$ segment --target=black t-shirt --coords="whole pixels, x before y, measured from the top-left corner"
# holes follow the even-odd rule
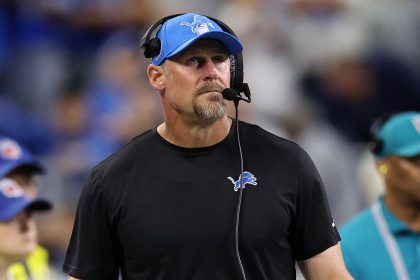
[[[218,144],[203,148],[182,148],[168,143],[153,129],[137,137],[94,169],[81,195],[74,227],[63,270],[71,275],[85,280],[116,279],[120,269],[124,279],[134,280],[151,279],[172,279],[222,280],[242,279],[236,257],[234,242],[236,205],[239,192],[234,189],[240,173],[240,159],[233,127],[228,136]],[[338,243],[339,236],[331,217],[321,179],[311,159],[299,146],[294,143],[269,133],[257,126],[240,122],[240,132],[244,161],[244,188],[240,224],[240,254],[248,280],[277,279],[295,279],[294,261],[309,258]]]

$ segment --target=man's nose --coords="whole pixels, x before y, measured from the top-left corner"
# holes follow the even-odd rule
[[[218,77],[219,76],[217,67],[215,63],[210,59],[206,59],[205,65],[204,65],[206,76],[205,80],[216,80]]]

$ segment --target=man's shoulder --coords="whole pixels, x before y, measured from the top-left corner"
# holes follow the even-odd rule
[[[276,162],[283,164],[287,162],[297,167],[302,165],[307,166],[312,160],[308,153],[297,143],[268,131],[258,125],[242,122],[242,130],[241,141],[248,152],[253,151],[255,156],[261,156],[266,158],[264,159],[275,159]]]
[[[301,149],[299,145],[293,141],[285,138],[281,136],[275,134],[269,131],[258,125],[242,121],[240,123],[240,129],[242,128],[246,138],[252,141],[256,140],[258,141],[254,143],[268,144],[272,144],[283,148],[295,150],[293,149]]]
[[[145,155],[152,153],[154,149],[151,149],[152,142],[151,141],[153,134],[152,130],[149,130],[131,139],[127,144],[126,144],[119,149],[101,162],[93,168],[93,173],[109,172],[111,170],[122,168],[127,165],[131,165],[134,160],[140,160],[146,157]]]

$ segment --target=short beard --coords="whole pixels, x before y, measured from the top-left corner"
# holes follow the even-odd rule
[[[209,104],[201,105],[194,101],[193,104],[193,109],[195,114],[202,120],[203,120],[211,122],[219,120],[223,118],[223,117],[226,113],[226,106],[224,102],[213,102]]]
[[[220,95],[211,95],[208,97],[210,102],[203,105],[199,104],[195,98],[193,101],[193,108],[195,115],[199,117],[202,120],[210,122],[216,121],[222,119],[226,112],[226,105],[223,100],[224,99],[220,100]],[[222,92],[224,88],[220,84],[216,83],[212,83],[208,84],[203,84],[197,91],[197,96],[201,94],[206,92],[213,91]]]

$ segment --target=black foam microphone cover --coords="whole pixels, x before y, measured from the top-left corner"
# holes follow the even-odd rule
[[[231,88],[225,88],[222,92],[222,94],[223,98],[229,101],[235,101],[240,99],[240,98],[235,90]]]

